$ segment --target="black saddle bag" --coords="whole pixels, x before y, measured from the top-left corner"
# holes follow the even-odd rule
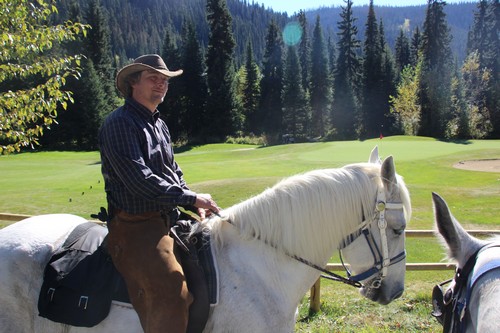
[[[85,223],[80,225],[72,232],[63,246],[50,260],[44,271],[44,278],[39,297],[38,305],[39,315],[53,321],[68,324],[73,326],[90,327],[94,326],[103,320],[109,313],[113,292],[116,286],[116,270],[104,246],[101,244],[107,234],[107,229],[94,223]]]

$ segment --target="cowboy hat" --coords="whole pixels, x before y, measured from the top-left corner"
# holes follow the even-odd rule
[[[141,71],[146,70],[153,70],[168,77],[173,77],[181,75],[183,72],[183,70],[171,71],[169,70],[163,60],[159,55],[155,54],[147,54],[139,57],[135,59],[133,63],[123,67],[118,73],[116,79],[116,84],[119,91],[126,97],[127,91],[128,89],[126,79],[130,74]]]

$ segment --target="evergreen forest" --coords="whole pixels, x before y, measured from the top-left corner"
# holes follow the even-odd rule
[[[356,6],[356,0],[344,0],[344,5],[288,14],[275,12],[252,0],[60,0],[56,2],[57,12],[45,23],[49,26],[68,22],[79,22],[91,27],[85,35],[63,43],[51,52],[82,56],[79,76],[67,78],[63,89],[71,92],[72,103],[58,108],[56,120],[44,130],[40,143],[42,149],[92,150],[97,148],[97,131],[104,117],[124,102],[115,87],[114,79],[118,70],[142,54],[156,53],[161,55],[171,70],[184,69],[183,75],[172,80],[166,98],[159,108],[176,144],[200,144],[238,140],[269,145],[282,143],[339,140],[360,140],[391,135],[419,135],[451,140],[484,139],[500,139],[500,0],[482,0],[449,5],[444,0],[428,0],[426,5],[403,7],[377,6],[375,0],[364,6]],[[0,92],[27,87],[35,78],[23,79],[11,78],[0,82]]]

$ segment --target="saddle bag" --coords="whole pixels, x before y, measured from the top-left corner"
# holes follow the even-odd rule
[[[46,267],[44,273],[44,278],[39,297],[38,304],[39,315],[50,320],[74,326],[91,327],[102,321],[109,313],[113,292],[117,282],[115,276],[116,271],[110,257],[105,249],[101,244],[107,234],[107,229],[97,224],[90,222],[79,225],[73,230],[60,250],[53,255]]]

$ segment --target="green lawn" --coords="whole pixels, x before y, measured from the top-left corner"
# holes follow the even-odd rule
[[[498,202],[500,195],[500,174],[454,169],[453,164],[463,160],[500,158],[500,140],[487,141],[483,140],[454,143],[425,138],[397,136],[371,140],[321,143],[310,143],[264,147],[245,145],[221,144],[192,147],[178,152],[176,156],[188,182],[195,191],[211,193],[221,207],[228,207],[262,191],[284,177],[312,169],[338,167],[351,163],[367,161],[372,148],[377,144],[381,157],[394,156],[397,172],[404,177],[412,198],[413,216],[408,229],[431,229],[433,225],[431,192],[436,192],[445,198],[457,218],[468,229],[500,229],[500,206]],[[0,157],[0,212],[33,215],[48,213],[73,213],[87,218],[106,204],[98,152],[33,152]],[[430,315],[430,293],[434,284],[452,275],[448,272],[408,272],[407,277],[407,291],[402,298],[384,307],[365,300],[354,289],[328,281],[322,282],[322,311],[314,316],[308,317],[308,295],[300,306],[300,317],[296,329],[301,332],[439,332],[441,328]],[[439,262],[444,254],[434,238],[407,239],[408,262]]]

